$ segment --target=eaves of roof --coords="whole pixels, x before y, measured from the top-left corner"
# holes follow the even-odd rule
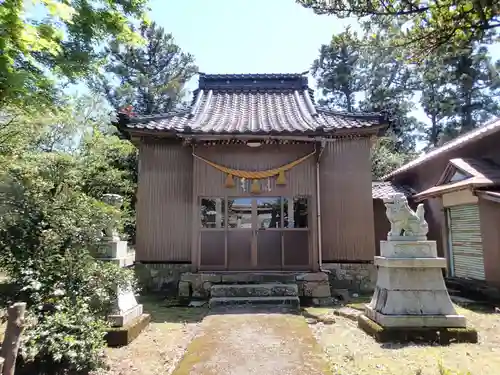
[[[388,180],[396,176],[409,171],[416,167],[427,163],[444,154],[478,141],[484,138],[500,131],[500,119],[497,118],[480,127],[458,137],[448,142],[442,146],[422,155],[382,177],[383,180]]]

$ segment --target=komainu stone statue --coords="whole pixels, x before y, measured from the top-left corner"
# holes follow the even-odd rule
[[[416,211],[413,211],[410,207],[406,198],[403,194],[397,193],[383,200],[386,207],[386,214],[392,228],[388,234],[388,240],[425,240],[428,232],[428,225],[424,217],[425,213],[423,204],[418,204]]]
[[[123,197],[117,194],[104,194],[102,198],[103,202],[114,207],[116,210],[116,214],[108,224],[107,228],[105,228],[105,234],[107,238],[113,241],[120,241],[120,237],[117,228],[117,224],[120,219],[120,213],[119,209],[120,209],[123,203]]]

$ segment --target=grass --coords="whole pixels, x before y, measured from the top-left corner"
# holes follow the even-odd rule
[[[479,331],[479,344],[454,344],[447,346],[440,346],[409,344],[380,344],[359,329],[357,323],[344,318],[337,317],[334,325],[311,325],[319,342],[323,347],[336,372],[341,375],[498,375],[500,366],[500,357],[498,353],[500,346],[500,314],[494,314],[492,308],[482,305],[470,305],[466,307],[456,307],[458,313],[466,316],[469,324]],[[311,315],[323,316],[332,314],[332,309],[320,308],[311,308],[306,310]],[[360,309],[365,302],[355,301],[348,307]]]

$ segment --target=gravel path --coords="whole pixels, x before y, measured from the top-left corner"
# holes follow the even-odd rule
[[[204,319],[200,328],[201,333],[189,346],[185,355],[178,368],[174,371],[174,375],[249,375],[253,374],[266,375],[330,375],[331,373],[321,350],[313,336],[305,320],[302,316],[284,313],[248,311],[236,308],[235,310],[227,310],[212,314]]]

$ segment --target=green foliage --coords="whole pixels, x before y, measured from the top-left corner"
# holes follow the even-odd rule
[[[80,373],[85,374],[89,371],[103,366],[103,349],[105,345],[104,336],[107,328],[103,321],[95,316],[89,308],[87,304],[79,300],[75,303],[66,301],[58,305],[58,309],[53,312],[34,315],[31,311],[26,320],[27,327],[23,333],[20,354],[23,362],[21,366],[37,373],[47,374],[68,373]]]
[[[377,140],[377,144],[373,147],[371,156],[372,166],[372,176],[374,180],[379,180],[384,176],[410,161],[415,155],[411,153],[403,153],[396,150],[395,151],[394,142],[391,138],[388,137]]]
[[[107,108],[103,99],[95,96],[79,96],[66,98],[60,101],[60,105],[47,112],[29,111],[23,111],[13,107],[7,107],[0,111],[0,166],[11,158],[15,158],[28,151],[63,152],[73,154],[78,152],[83,136],[92,132],[94,128],[104,130],[110,128],[111,116],[111,109]]]
[[[425,57],[434,52],[443,46],[459,47],[466,43],[478,41],[484,42],[491,38],[496,28],[500,27],[500,3],[496,1],[466,0],[458,2],[454,0],[431,0],[427,1],[419,0],[376,0],[372,1],[360,0],[296,0],[299,4],[312,9],[319,14],[332,14],[341,18],[353,17],[364,18],[368,17],[372,20],[382,16],[401,19],[405,22],[403,31],[398,38],[392,40],[393,46],[408,47],[407,51],[409,56],[419,58]]]
[[[398,33],[399,24],[387,19],[380,19],[378,24],[364,23],[364,35],[359,36],[348,29],[341,33],[333,36],[330,44],[321,46],[319,58],[313,62],[312,72],[324,96],[319,102],[336,110],[371,112],[388,111],[392,119],[392,127],[388,132],[387,137],[376,144],[372,154],[372,174],[377,179],[408,161],[414,152],[416,140],[420,133],[423,125],[409,113],[415,108],[412,99],[416,77],[414,69],[399,58],[399,51],[393,48],[388,51],[384,46],[387,40]],[[369,45],[363,42],[369,35],[374,35]]]
[[[81,370],[99,367],[103,346],[104,316],[111,311],[111,304],[116,295],[116,286],[124,288],[130,285],[135,289],[135,280],[132,271],[122,269],[117,265],[96,261],[92,255],[103,237],[103,230],[114,213],[114,208],[85,193],[85,175],[89,167],[81,156],[59,153],[33,152],[11,161],[2,178],[0,189],[0,246],[2,250],[0,257],[0,268],[7,271],[19,291],[15,299],[27,302],[29,309],[29,319],[21,352],[26,365],[49,369],[47,374],[69,369]]]
[[[122,0],[118,1],[96,0],[91,2],[84,0],[36,0],[31,3],[18,0],[3,0],[0,9],[0,22],[1,28],[0,53],[0,108],[9,107],[22,108],[27,105],[48,111],[58,96],[55,78],[67,78],[71,80],[90,74],[99,62],[101,54],[95,47],[99,44],[105,44],[110,40],[117,40],[124,43],[137,43],[141,38],[131,29],[130,24],[135,20],[145,18],[147,0]]]
[[[433,55],[419,69],[422,78],[420,82],[421,95],[421,104],[432,123],[426,137],[430,147],[436,147],[442,143],[479,126],[491,118],[500,114],[500,77],[498,72],[500,67],[500,60],[493,62],[486,47],[478,45],[471,45],[453,49],[441,49],[440,53]]]
[[[471,375],[473,374],[469,371],[466,372],[466,373],[458,371],[454,371],[448,368],[444,367],[444,366],[440,360],[438,363],[438,367],[439,375]]]
[[[124,199],[122,210],[122,217],[124,221],[124,231],[133,243],[135,239],[135,218],[136,190],[138,174],[138,153],[136,148],[130,142],[121,139],[115,135],[106,135],[96,130],[92,134],[88,134],[83,140],[81,147],[81,154],[83,166],[82,188],[85,193],[93,197],[98,198],[106,193],[113,193],[121,195]]]
[[[131,104],[137,114],[145,114],[166,113],[177,106],[184,95],[184,85],[198,70],[192,55],[182,52],[181,48],[175,43],[172,34],[165,33],[164,29],[154,23],[148,24],[142,24],[139,29],[140,34],[146,43],[137,47],[118,42],[113,43],[106,50],[108,57],[105,65],[103,74],[89,80],[91,87],[98,92],[104,94],[115,109],[120,109]]]
[[[363,52],[357,35],[348,28],[344,32],[333,36],[329,45],[321,45],[319,58],[314,61],[312,67],[312,74],[316,77],[318,87],[322,89],[323,97],[318,103],[339,110],[345,110],[352,113],[355,109],[356,101],[355,94],[362,92],[365,85],[364,78],[361,73],[361,65],[363,61]]]
[[[407,48],[396,48],[396,41],[401,40],[408,18],[402,16],[395,18],[388,15],[378,15],[363,22],[363,34],[359,36],[348,29],[338,35],[334,35],[330,44],[321,46],[319,58],[313,62],[312,71],[325,97],[320,102],[336,109],[348,111],[388,111],[394,121],[390,132],[391,146],[373,150],[373,172],[376,177],[380,177],[382,171],[398,165],[414,153],[417,140],[425,141],[424,150],[429,150],[457,136],[480,126],[494,116],[500,115],[500,61],[493,62],[486,46],[473,42],[444,46],[419,64],[412,63],[407,57]],[[417,97],[431,123],[429,127],[412,116]],[[380,141],[376,147],[382,147]],[[388,158],[387,162],[380,159]]]

